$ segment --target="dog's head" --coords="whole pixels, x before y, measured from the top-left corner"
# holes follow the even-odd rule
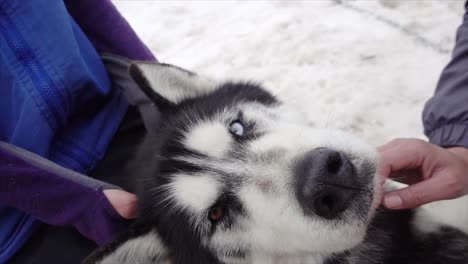
[[[133,176],[145,178],[142,190],[142,222],[154,226],[154,232],[175,261],[191,263],[207,261],[233,263],[250,262],[277,256],[293,258],[307,256],[319,261],[330,254],[352,248],[363,240],[370,220],[380,200],[376,175],[377,157],[374,149],[358,139],[346,133],[311,126],[288,105],[281,102],[259,85],[246,82],[216,82],[176,67],[162,64],[136,63],[130,69],[131,74],[144,91],[161,109],[163,116],[157,134],[150,134],[143,144],[138,162],[140,169],[134,169]]]

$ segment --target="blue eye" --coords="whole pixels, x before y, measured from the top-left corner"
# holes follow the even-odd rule
[[[235,121],[234,121],[230,124],[229,131],[233,134],[239,136],[243,136],[244,134],[244,130],[245,128],[243,124],[238,120]]]

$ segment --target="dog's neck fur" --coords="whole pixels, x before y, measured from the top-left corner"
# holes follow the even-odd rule
[[[364,241],[356,247],[344,253],[335,255],[326,262],[326,264],[383,264],[403,263],[420,264],[443,264],[441,263],[460,264],[465,263],[468,259],[468,235],[456,228],[445,225],[441,225],[438,229],[428,233],[424,233],[416,228],[415,216],[421,208],[409,210],[392,211],[381,208],[378,211],[369,228]]]

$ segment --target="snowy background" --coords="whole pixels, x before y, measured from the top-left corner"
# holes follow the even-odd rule
[[[219,79],[250,79],[260,81],[280,98],[293,102],[304,111],[312,122],[349,131],[362,137],[376,146],[396,137],[416,137],[423,138],[421,116],[424,103],[432,94],[441,71],[450,58],[456,30],[462,19],[464,0],[380,0],[236,1],[180,1],[114,0],[114,3],[161,62],[171,63]]]

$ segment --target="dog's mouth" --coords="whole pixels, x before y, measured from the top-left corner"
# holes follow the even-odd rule
[[[317,182],[318,184],[332,187],[348,191],[361,192],[365,190],[366,189],[362,186],[356,185],[348,185],[337,183],[329,182],[321,180],[318,180]]]

